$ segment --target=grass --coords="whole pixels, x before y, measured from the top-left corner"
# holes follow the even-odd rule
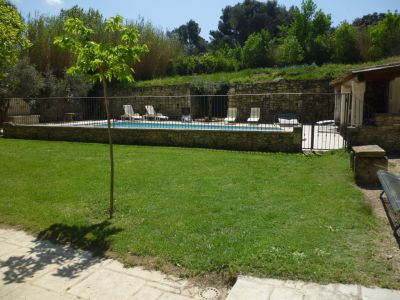
[[[108,156],[107,145],[58,142],[31,141],[0,139],[0,219],[2,223],[20,226],[35,233],[65,242],[71,241],[82,247],[90,245],[102,247],[122,258],[132,256],[154,258],[160,268],[169,264],[177,266],[188,276],[205,276],[213,272],[235,276],[240,273],[279,278],[299,279],[323,282],[343,282],[399,288],[400,284],[386,260],[378,258],[379,223],[352,182],[347,153],[338,152],[317,156],[306,156],[299,154],[271,154],[171,148],[128,146],[116,146],[116,217],[107,223]]]
[[[142,81],[134,83],[138,87],[152,86],[175,85],[190,84],[196,81],[208,81],[215,82],[224,81],[230,84],[241,83],[256,83],[270,81],[279,79],[292,80],[309,80],[328,79],[330,80],[341,76],[350,70],[377,65],[398,62],[400,61],[400,57],[393,57],[378,61],[359,64],[327,64],[320,66],[310,65],[279,68],[271,68],[247,69],[235,72],[225,72],[210,74],[204,74],[188,76],[180,76],[168,77],[146,81]]]

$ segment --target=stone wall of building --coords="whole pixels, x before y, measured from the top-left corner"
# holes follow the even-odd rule
[[[265,132],[223,131],[189,130],[145,129],[129,129],[123,128],[117,129],[113,129],[113,140],[115,144],[144,145],[185,147],[192,147],[252,151],[277,152],[300,152],[302,149],[302,131],[300,127],[294,128],[292,132]],[[83,127],[61,127],[16,125],[5,123],[4,132],[4,138],[31,139],[61,141],[93,142],[97,143],[108,143],[107,129],[103,128]]]
[[[375,126],[352,128],[348,128],[346,133],[348,146],[350,148],[354,146],[369,145],[373,145],[375,144],[381,147],[389,153],[395,153],[400,152],[400,115],[388,114],[380,114],[376,115],[375,122]]]

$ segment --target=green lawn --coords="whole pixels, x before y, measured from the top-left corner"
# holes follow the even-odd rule
[[[399,281],[392,273],[386,260],[379,260],[377,253],[379,247],[375,242],[378,238],[380,225],[352,182],[347,153],[341,152],[310,156],[298,154],[269,154],[190,149],[129,146],[116,146],[116,217],[109,224],[103,223],[107,218],[108,154],[106,145],[73,143],[12,140],[0,139],[0,221],[6,224],[17,225],[36,233],[63,241],[74,241],[77,245],[102,247],[123,257],[129,254],[155,258],[159,266],[171,264],[182,266],[183,273],[193,276],[214,272],[233,275],[244,273],[279,278],[300,279],[324,282],[352,282],[396,288],[400,287]]]

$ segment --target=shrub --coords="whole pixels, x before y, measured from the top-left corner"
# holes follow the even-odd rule
[[[304,52],[301,45],[295,36],[287,36],[283,41],[283,42],[278,48],[278,60],[281,65],[294,65],[300,63],[304,60]]]
[[[265,67],[273,65],[272,53],[271,48],[271,37],[268,31],[264,30],[259,32],[251,34],[244,44],[243,49],[243,66],[253,68],[256,67]]]
[[[171,74],[186,75],[199,74],[212,73],[226,71],[235,71],[237,68],[237,61],[234,59],[212,54],[213,53],[207,53],[201,56],[183,56],[173,60],[171,63]]]

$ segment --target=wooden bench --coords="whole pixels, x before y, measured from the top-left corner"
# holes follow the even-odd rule
[[[386,194],[386,197],[390,204],[395,214],[399,217],[400,209],[400,177],[386,171],[380,170],[377,173],[378,178],[382,186],[383,190],[380,196],[381,200],[383,200],[383,195]],[[394,227],[396,232],[400,228],[400,224]]]

